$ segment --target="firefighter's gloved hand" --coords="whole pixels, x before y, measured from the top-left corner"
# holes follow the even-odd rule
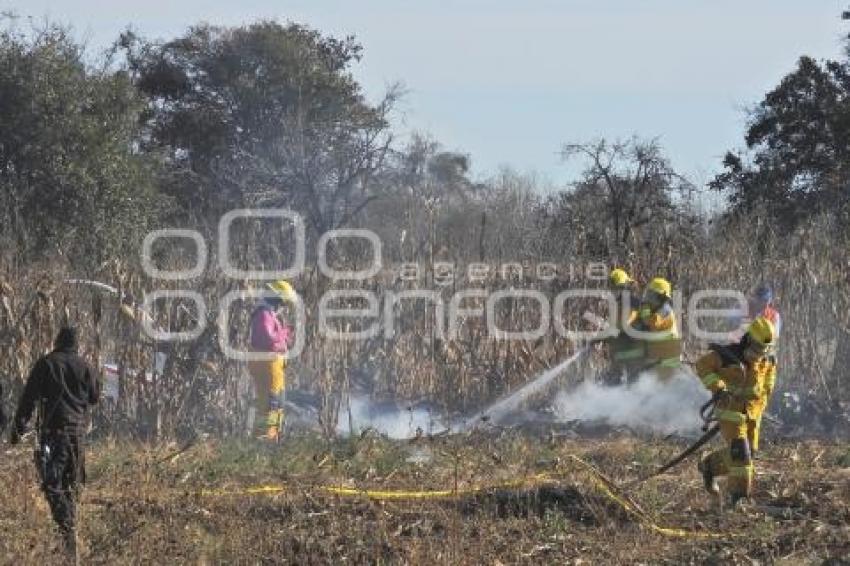
[[[716,403],[724,401],[731,397],[732,393],[725,388],[721,388],[714,395],[714,399]]]
[[[732,393],[724,387],[723,388],[716,390],[713,394],[711,398],[704,407],[707,410],[711,409],[711,412],[713,412],[713,408],[719,405],[724,405],[733,397]],[[703,411],[700,412],[703,414]],[[705,419],[705,416],[702,417]]]

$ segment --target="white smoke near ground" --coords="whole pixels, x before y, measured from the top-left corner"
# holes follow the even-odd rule
[[[645,372],[631,385],[609,386],[587,380],[574,387],[558,391],[554,396],[550,411],[521,412],[529,399],[544,393],[549,386],[581,357],[583,349],[555,367],[543,372],[518,389],[504,396],[473,415],[446,425],[446,421],[436,407],[423,404],[410,406],[392,401],[375,401],[366,393],[352,394],[340,407],[336,429],[337,435],[348,436],[369,429],[393,439],[408,439],[419,435],[440,434],[448,429],[456,433],[463,433],[473,428],[500,424],[506,417],[520,413],[539,423],[542,417],[556,424],[579,422],[627,427],[635,431],[665,434],[693,435],[700,433],[702,423],[698,409],[709,399],[709,395],[695,376],[686,372],[680,372],[667,382],[661,382],[655,373]],[[313,428],[318,427],[318,400],[305,395],[312,403],[288,404],[287,416]],[[523,424],[514,420],[513,425]]]
[[[415,406],[404,407],[389,403],[375,403],[366,395],[355,395],[350,398],[350,403],[344,403],[339,412],[337,428],[337,433],[344,436],[352,434],[358,434],[366,429],[372,429],[381,434],[393,439],[409,439],[421,434],[436,434],[446,429],[441,423],[437,414],[427,407]]]
[[[646,372],[633,384],[612,387],[590,381],[586,381],[571,390],[563,390],[558,393],[553,404],[553,410],[557,421],[564,422],[577,421],[601,423],[613,426],[624,426],[636,430],[667,434],[677,434],[688,435],[700,432],[702,421],[699,415],[699,408],[711,397],[696,377],[684,372],[678,374],[668,382],[661,382],[654,373]]]
[[[484,409],[460,423],[457,431],[462,432],[478,426],[485,419],[492,423],[498,423],[507,416],[517,411],[530,398],[543,392],[561,375],[574,364],[588,351],[587,347],[579,350],[566,360],[554,367],[545,371],[515,391],[501,398]]]

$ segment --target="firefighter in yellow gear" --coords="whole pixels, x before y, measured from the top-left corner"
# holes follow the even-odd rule
[[[637,318],[637,312],[635,297],[635,282],[623,268],[614,268],[609,275],[609,290],[614,296],[617,307],[611,315],[617,331],[615,336],[610,337],[607,341],[610,360],[610,364],[603,381],[610,385],[621,385],[624,376],[631,382],[644,361],[644,347],[642,343],[629,336],[623,329],[631,326]]]
[[[642,302],[635,321],[632,326],[643,333],[640,337],[645,343],[645,354],[642,369],[654,371],[662,382],[669,381],[681,365],[681,356],[682,348],[672,301],[672,285],[664,278],[656,277],[650,281],[646,288]]]
[[[252,351],[268,354],[265,359],[249,361],[248,367],[254,381],[256,400],[256,412],[255,421],[259,436],[270,440],[277,441],[284,425],[283,398],[285,386],[285,362],[284,355],[292,339],[293,333],[292,328],[282,322],[278,315],[285,302],[296,302],[297,295],[289,283],[281,280],[267,285],[275,294],[260,301],[251,316],[251,329],[250,338]]]
[[[765,317],[757,317],[739,343],[729,346],[712,345],[712,350],[696,362],[696,371],[702,382],[711,392],[719,395],[715,410],[721,434],[728,444],[725,448],[713,452],[701,460],[699,466],[706,488],[711,493],[716,494],[720,492],[715,479],[719,476],[727,475],[727,488],[733,503],[751,496],[754,472],[752,455],[757,447],[761,415],[774,389],[776,378],[776,362],[772,353],[777,337],[773,323]]]

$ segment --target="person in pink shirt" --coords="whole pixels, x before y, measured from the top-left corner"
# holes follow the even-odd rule
[[[283,395],[285,387],[285,361],[284,356],[293,337],[293,329],[280,320],[278,313],[286,301],[293,302],[297,299],[297,295],[291,285],[285,281],[278,281],[268,285],[269,289],[275,292],[275,296],[264,298],[257,305],[251,316],[250,329],[250,344],[253,351],[271,354],[270,359],[249,362],[248,367],[254,381],[256,400],[256,413],[255,422],[260,437],[274,441],[278,440],[284,424]]]
[[[777,338],[782,331],[782,317],[774,303],[774,295],[773,290],[769,285],[761,284],[754,289],[748,298],[747,310],[730,319],[732,323],[740,327],[744,327],[760,316],[765,318],[771,322],[774,326]],[[730,334],[730,342],[735,343],[743,337],[744,331],[739,329],[734,331]]]
[[[767,285],[760,285],[753,293],[749,301],[749,318],[754,319],[761,316],[772,322],[776,330],[777,335],[781,332],[782,324],[782,318],[774,303],[773,291],[771,287]]]

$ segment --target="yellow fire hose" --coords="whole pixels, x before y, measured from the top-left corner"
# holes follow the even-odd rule
[[[557,478],[551,474],[542,473],[527,478],[492,484],[441,490],[377,490],[343,486],[319,486],[307,487],[309,492],[346,497],[364,497],[374,501],[445,499],[457,498],[496,490],[523,487],[532,487],[544,484],[553,484],[557,482]],[[588,462],[574,455],[570,455],[570,460],[587,474],[596,490],[652,531],[667,536],[703,539],[725,538],[739,536],[733,533],[726,533],[688,530],[681,528],[661,526],[635,502],[628,496],[620,492],[620,488]],[[263,485],[234,490],[202,490],[199,495],[207,497],[245,496],[277,494],[297,489],[284,485]]]

